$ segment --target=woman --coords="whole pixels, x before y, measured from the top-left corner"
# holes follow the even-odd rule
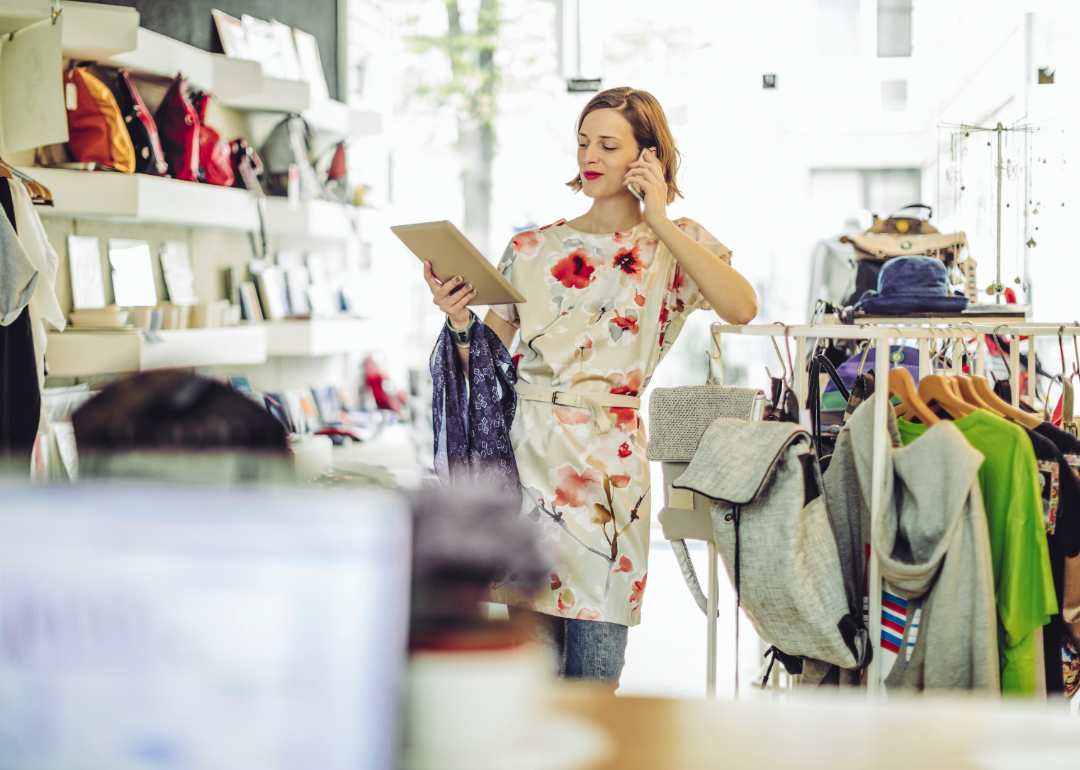
[[[507,604],[513,617],[527,618],[539,640],[553,647],[561,675],[617,683],[623,665],[628,627],[638,624],[646,582],[650,519],[650,485],[645,432],[637,411],[640,395],[663,356],[672,345],[690,310],[710,307],[727,323],[749,323],[757,313],[755,291],[730,265],[731,252],[692,219],[668,220],[666,208],[679,194],[675,179],[679,155],[660,104],[649,93],[625,87],[602,91],[587,103],[578,120],[578,174],[567,185],[594,200],[588,213],[514,236],[498,269],[528,300],[526,304],[490,307],[484,321],[508,349],[520,331],[513,361],[517,368],[518,411],[510,434],[527,510],[553,544],[557,565],[548,588],[537,594],[517,590],[511,581],[495,587],[496,601]],[[476,292],[456,278],[440,284],[425,263],[425,277],[452,330],[474,329],[475,318],[467,307]],[[457,344],[463,371],[469,372],[470,346]],[[632,184],[642,193],[643,207],[630,189]]]

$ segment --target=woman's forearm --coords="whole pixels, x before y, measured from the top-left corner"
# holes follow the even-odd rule
[[[484,319],[484,324],[494,331],[509,352],[517,331],[515,327],[489,309]],[[455,346],[462,366],[462,370],[467,376],[470,371],[469,367],[471,346]],[[478,329],[475,333],[479,333]]]
[[[751,322],[757,313],[757,300],[756,293],[748,281],[729,265],[681,230],[669,220],[656,231],[657,235],[682,267],[698,286],[702,294],[720,318],[731,324],[746,324]]]

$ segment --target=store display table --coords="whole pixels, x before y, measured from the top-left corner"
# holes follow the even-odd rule
[[[735,702],[612,697],[597,692],[587,685],[560,684],[554,692],[554,706],[559,712],[579,717],[608,732],[614,751],[605,762],[594,765],[595,770],[676,770],[794,768],[801,770],[863,770],[870,765],[880,770],[950,770],[1061,766],[1075,766],[1080,759],[1080,722],[1070,717],[1067,705],[1006,704],[958,697],[949,699],[920,696],[876,704],[868,703],[864,693],[808,695],[778,703],[765,694]]]

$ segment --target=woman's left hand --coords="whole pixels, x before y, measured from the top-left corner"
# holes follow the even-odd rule
[[[623,179],[623,185],[635,184],[643,194],[644,202],[643,218],[648,226],[655,232],[661,224],[667,221],[666,211],[668,192],[668,186],[664,176],[663,168],[655,156],[653,148],[645,148],[637,160],[629,164],[628,170]]]

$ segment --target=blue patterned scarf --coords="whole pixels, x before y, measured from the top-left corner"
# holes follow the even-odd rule
[[[520,480],[509,434],[516,410],[516,371],[508,351],[495,332],[476,320],[477,327],[473,335],[470,352],[470,383],[463,376],[457,350],[445,325],[430,358],[430,370],[433,381],[434,466],[444,486],[472,484],[501,489],[515,500],[520,500]]]

